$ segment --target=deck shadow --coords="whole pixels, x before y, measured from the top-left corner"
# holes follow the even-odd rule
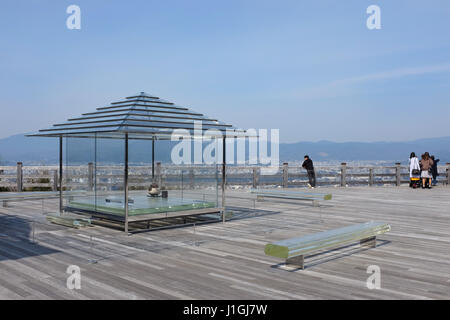
[[[7,260],[16,260],[28,257],[44,255],[55,253],[59,251],[43,246],[35,242],[33,238],[33,232],[32,221],[27,220],[18,216],[0,214],[0,262]]]
[[[258,217],[268,216],[283,213],[280,211],[275,211],[259,209],[249,208],[243,207],[227,206],[227,210],[232,211],[233,211],[233,215],[232,217],[227,219],[227,221],[240,220],[253,218]]]
[[[236,210],[237,212],[233,214],[233,218],[227,218],[226,222],[227,221],[231,221],[248,219],[267,216],[279,214],[284,213],[281,211],[275,211],[259,209],[240,207],[232,207],[228,206],[227,209],[231,210]],[[325,220],[323,218],[321,212],[317,213],[320,215],[317,219],[309,220],[302,224],[304,226],[320,224],[323,224]],[[317,207],[313,209],[321,209]],[[285,229],[287,230],[290,228],[288,227]]]
[[[321,264],[336,260],[356,254],[370,250],[377,249],[377,248],[391,243],[391,241],[387,240],[383,240],[377,239],[377,243],[376,248],[364,247],[360,246],[359,243],[353,243],[337,248],[319,252],[305,257],[305,264],[304,268],[305,270]],[[278,269],[289,272],[295,272],[303,269],[300,268],[296,268],[292,264],[288,267],[293,269],[287,270],[282,267],[286,267],[286,263],[283,262],[278,264],[270,266],[271,268]],[[328,254],[328,256],[323,256]]]

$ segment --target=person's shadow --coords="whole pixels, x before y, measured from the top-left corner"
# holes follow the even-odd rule
[[[0,214],[0,263],[5,260],[16,260],[28,257],[44,255],[58,252],[56,250],[40,245],[33,235],[33,222],[18,216],[12,215]]]

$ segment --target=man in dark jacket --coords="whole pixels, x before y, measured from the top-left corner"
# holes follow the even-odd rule
[[[314,167],[313,162],[309,157],[310,156],[306,155],[304,157],[304,161],[302,165],[303,168],[307,170],[308,177],[309,181],[309,185],[311,188],[315,188],[316,184],[316,180]]]
[[[435,159],[435,158],[434,154],[431,158],[433,160],[432,173],[433,180],[432,181],[432,185],[435,186],[437,185],[437,176],[439,176],[438,171],[438,161],[439,163],[440,159]]]

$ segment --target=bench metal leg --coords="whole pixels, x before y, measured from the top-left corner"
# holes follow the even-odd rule
[[[9,207],[8,206],[8,201],[4,200],[3,201],[3,205],[1,205],[5,208]]]
[[[286,265],[294,265],[300,267],[303,271],[304,267],[304,256],[302,255],[294,257],[286,259]]]
[[[361,246],[365,246],[373,248],[377,247],[376,246],[376,237],[372,237],[368,238],[360,240],[360,244]]]

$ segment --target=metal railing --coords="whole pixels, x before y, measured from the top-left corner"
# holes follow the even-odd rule
[[[193,189],[220,185],[222,166],[182,166],[164,165],[157,163],[155,169],[155,175],[152,179],[152,166],[129,166],[129,188],[133,190],[146,189],[154,179],[161,186],[172,189]],[[348,186],[365,185],[369,186],[384,185],[394,185],[398,186],[409,183],[409,168],[398,163],[394,166],[351,166],[343,163],[339,166],[315,166],[317,185],[322,186]],[[226,173],[226,183],[228,187],[246,187],[250,188],[265,187],[299,187],[306,186],[308,182],[306,171],[299,166],[291,166],[287,163],[283,163],[275,174],[264,174],[261,166],[227,166]],[[20,162],[15,166],[0,166],[0,191],[58,191],[59,174],[58,166],[25,166]],[[63,190],[123,190],[123,166],[117,165],[100,166],[91,163],[84,165],[64,166],[63,183]],[[450,184],[450,162],[443,166],[439,166],[439,183]]]

